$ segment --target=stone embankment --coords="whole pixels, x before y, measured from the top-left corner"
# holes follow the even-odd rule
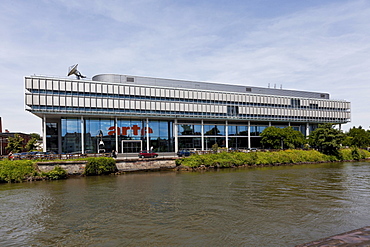
[[[175,164],[176,158],[156,158],[140,159],[136,158],[128,159],[116,159],[116,165],[119,173],[120,172],[146,171],[165,170],[170,170],[176,168],[176,162]],[[66,170],[69,175],[80,175],[84,172],[87,161],[53,161],[51,162],[41,162],[37,163],[39,170],[43,172],[48,172],[52,170],[55,166],[59,166],[65,170]]]

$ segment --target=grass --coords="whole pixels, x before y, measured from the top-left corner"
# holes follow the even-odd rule
[[[225,152],[211,154],[197,155],[198,154],[188,157],[176,160],[177,165],[182,165],[188,167],[196,168],[201,166],[212,167],[230,167],[241,166],[264,165],[288,164],[305,163],[311,163],[326,162],[348,160],[356,160],[368,158],[370,157],[370,152],[358,149],[341,149],[339,157],[325,155],[315,150],[286,150],[270,152],[248,152],[250,153],[233,152],[229,153]]]

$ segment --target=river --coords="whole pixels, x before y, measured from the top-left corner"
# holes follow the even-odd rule
[[[0,184],[0,246],[244,246],[292,246],[337,234],[365,226],[370,225],[370,162],[349,162],[275,167],[227,169],[216,171],[192,172],[156,172],[134,173],[116,176],[101,176],[52,181],[27,182],[18,184]]]

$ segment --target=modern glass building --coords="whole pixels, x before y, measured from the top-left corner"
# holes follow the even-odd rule
[[[269,126],[284,127],[290,126],[307,136],[320,123],[344,124],[350,121],[350,102],[342,100],[331,100],[328,93],[324,93],[212,83],[109,74],[95,75],[91,80],[83,80],[34,76],[25,76],[25,99],[26,109],[43,120],[44,150],[62,153],[79,152],[84,153],[116,150],[120,153],[135,153],[152,147],[156,152],[175,152],[183,148],[202,150],[209,150],[215,142],[220,147],[242,149],[260,147],[260,133]]]

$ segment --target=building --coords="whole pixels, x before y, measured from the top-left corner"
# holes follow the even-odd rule
[[[212,83],[109,74],[95,75],[91,80],[83,80],[34,76],[25,76],[25,99],[26,109],[43,120],[44,151],[67,152],[82,152],[82,153],[117,150],[121,153],[132,153],[151,148],[158,152],[175,152],[180,149],[185,148],[200,150],[209,150],[215,142],[220,147],[240,149],[260,147],[260,133],[269,126],[284,127],[290,126],[307,136],[320,123],[344,124],[350,121],[350,102],[330,99],[329,94],[313,92]]]

